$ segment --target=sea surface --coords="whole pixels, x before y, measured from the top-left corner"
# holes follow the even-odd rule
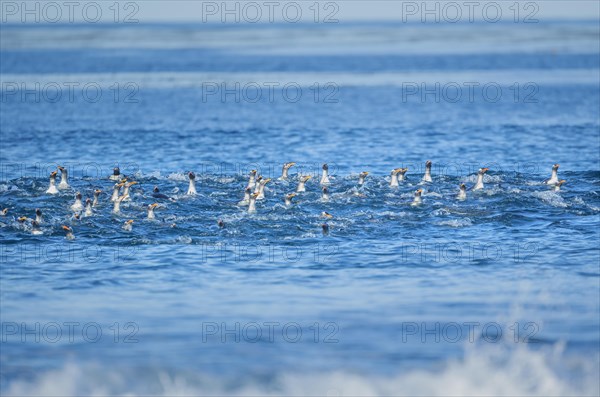
[[[555,21],[532,24],[404,24],[382,23],[237,25],[208,24],[1,26],[0,207],[9,209],[0,219],[0,392],[4,395],[258,395],[599,395],[600,355],[600,32],[598,22]],[[254,214],[239,205],[251,169],[271,180]],[[110,196],[115,182],[108,179],[116,165],[134,185],[119,214],[113,214]],[[92,216],[75,218],[70,207],[77,192],[90,199],[95,189],[103,190]],[[50,174],[59,165],[68,168],[70,188],[46,195]],[[456,199],[460,183],[473,187],[480,167],[488,167],[483,190],[469,192],[465,202]],[[330,201],[322,201],[319,180],[324,162],[330,169]],[[19,216],[34,218],[36,207],[43,211],[42,235],[32,235],[30,221],[18,222]],[[300,174],[313,177],[287,208],[282,196],[295,190]],[[566,179],[559,193],[543,183],[558,162],[560,179]],[[391,169],[410,168],[398,189],[389,187]],[[187,195],[189,171],[196,173],[198,195]],[[426,159],[432,161],[432,183],[421,182]],[[294,161],[289,180],[279,180],[282,163]],[[146,206],[158,202],[155,221],[146,219]],[[423,189],[423,204],[410,206],[416,189]],[[62,225],[71,227],[76,239],[67,240]],[[363,187],[356,184],[362,171],[370,172]],[[154,185],[171,200],[152,197]],[[128,219],[134,220],[131,232],[121,228]]]

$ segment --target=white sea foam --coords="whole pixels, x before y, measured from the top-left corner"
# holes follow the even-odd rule
[[[465,219],[455,219],[438,222],[437,225],[455,227],[463,227],[470,226],[472,225],[472,221],[468,218],[463,218]]]
[[[560,195],[553,191],[544,191],[540,192],[536,192],[532,193],[533,196],[538,198],[543,201],[543,202],[552,206],[564,208],[568,207],[568,205],[565,201]]]
[[[191,244],[192,243],[192,239],[191,237],[186,235],[182,235],[182,236],[177,237],[176,241],[179,243],[187,244]]]
[[[72,363],[59,370],[42,373],[33,381],[12,381],[4,392],[4,396],[17,396],[142,395],[175,396],[230,395],[236,396],[259,395],[278,395],[313,396],[318,395],[341,396],[355,395],[368,396],[389,395],[426,396],[544,396],[597,395],[600,390],[597,382],[598,356],[565,356],[561,344],[545,350],[534,351],[522,345],[512,349],[499,346],[483,348],[468,348],[463,359],[448,360],[439,370],[414,369],[391,376],[373,376],[338,370],[316,373],[281,373],[268,382],[251,379],[235,381],[206,374],[174,373],[162,369],[146,370],[142,375],[132,376],[126,371],[119,371],[111,366],[104,368],[98,365],[79,365]]]
[[[169,180],[176,181],[188,181],[188,176],[183,174],[184,173],[172,173],[167,176],[168,181]]]

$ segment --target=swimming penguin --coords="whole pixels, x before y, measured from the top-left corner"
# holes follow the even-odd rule
[[[118,181],[120,180],[121,176],[120,172],[120,168],[119,167],[115,167],[114,169],[113,167],[113,174],[109,176],[109,180]]]
[[[320,184],[323,185],[329,184],[330,182],[328,174],[328,166],[327,164],[323,164],[322,169],[322,175],[320,180]]]
[[[57,171],[53,171],[50,175],[50,183],[49,187],[46,191],[46,193],[51,194],[57,194],[58,192],[57,188],[56,187],[56,179]]]
[[[391,187],[397,187],[399,186],[398,179],[398,175],[401,169],[399,168],[395,168],[397,169],[393,169],[390,174],[391,175],[390,186]]]
[[[330,219],[333,218],[333,215],[329,214],[330,213],[324,211],[321,213],[321,217],[324,218]]]
[[[128,220],[123,224],[122,229],[126,231],[132,231],[132,226],[134,221],[131,219],[129,220]]]
[[[327,223],[323,223],[321,226],[323,235],[325,235],[329,234],[329,225]]]
[[[250,196],[252,192],[252,189],[249,187],[247,187],[244,192],[244,198],[240,201],[239,201],[237,205],[240,206],[246,206],[248,205],[250,200]]]
[[[187,193],[187,195],[196,195],[197,193],[195,183],[195,179],[196,177],[194,173],[193,172],[189,172],[188,176],[189,178],[189,185]]]
[[[490,169],[488,168],[480,168],[478,171],[476,184],[474,186],[472,190],[479,190],[484,188],[483,178],[485,173]]]
[[[120,189],[124,184],[125,183],[116,183],[113,187],[113,191],[111,197],[111,202],[113,202],[117,201],[119,197],[119,193]]]
[[[266,185],[270,180],[271,182],[271,178],[267,178],[260,181],[260,182],[258,185],[258,194],[257,199],[260,200],[264,199],[265,198],[264,191]]]
[[[125,196],[119,196],[113,203],[113,208],[112,213],[115,214],[120,214],[120,205],[123,200],[124,200]]]
[[[324,201],[329,201],[330,199],[329,192],[327,186],[323,186],[322,189],[322,195],[321,200]]]
[[[361,186],[364,184],[365,180],[365,179],[368,175],[370,173],[366,171],[359,173],[359,178],[358,185]]]
[[[458,200],[465,200],[467,197],[466,189],[466,185],[463,183],[461,183],[459,189],[460,189],[458,194],[457,197]]]
[[[24,216],[18,218],[17,219],[18,224],[19,222],[20,229],[26,229],[27,227],[27,222],[31,223],[34,220]]]
[[[35,221],[39,224],[43,223],[43,215],[41,210],[40,209],[36,209],[35,211],[36,215]]]
[[[256,200],[258,196],[258,193],[254,193],[250,195],[248,210],[249,214],[250,213],[256,212]]]
[[[39,223],[34,220],[31,221],[32,228],[31,233],[34,235],[42,235],[43,233],[43,232],[40,228]]]
[[[249,174],[249,178],[247,188],[254,189],[256,185],[256,177],[257,171],[255,170],[251,170]]]
[[[92,200],[88,198],[87,197],[86,202],[84,216],[89,217],[93,215],[92,206]]]
[[[289,194],[288,194],[284,197],[285,205],[288,207],[292,205],[292,200],[296,195],[296,193],[291,193]]]
[[[425,165],[425,173],[422,179],[422,181],[427,182],[432,182],[431,173],[432,162],[429,160],[428,160]]]
[[[398,175],[398,181],[402,182],[403,181],[405,180],[405,174],[407,173],[408,169],[409,168],[399,168]]]
[[[64,225],[63,224],[62,229],[66,232],[65,239],[69,240],[73,240],[75,237],[73,233],[73,231],[71,227]]]
[[[220,228],[224,228],[225,226],[225,224],[223,220],[221,219],[220,218],[217,222],[218,227]]]
[[[558,164],[554,164],[552,168],[552,171],[550,179],[545,180],[545,184],[550,185],[554,185],[558,183],[559,182],[557,173],[560,165]]]
[[[565,180],[559,180],[554,186],[554,192],[559,192],[561,190],[561,186],[567,181]]]
[[[83,205],[81,199],[82,201],[82,196],[80,192],[77,192],[75,196],[75,202],[70,207],[73,212],[79,212],[83,210]]]
[[[254,190],[253,193],[259,193],[260,189],[260,184],[263,179],[262,175],[259,175],[256,179],[254,186]]]
[[[293,162],[287,162],[289,163],[285,163],[282,168],[282,174],[280,178],[278,179],[283,180],[287,180],[289,177],[288,173],[289,169],[295,165],[297,163]]]
[[[56,167],[61,171],[61,181],[58,186],[58,189],[63,189],[61,190],[68,189],[69,187],[67,179],[68,177],[68,172],[66,168],[61,166]]]
[[[153,220],[155,217],[154,209],[158,206],[158,203],[154,203],[147,206],[147,219]]]
[[[102,190],[98,189],[97,188],[94,192],[92,206],[95,207],[98,205],[99,201],[99,196],[102,192]]]
[[[301,177],[296,190],[297,193],[306,191],[305,184],[306,182],[312,178],[312,176],[308,175],[307,176],[303,176]]]
[[[413,206],[417,206],[422,204],[422,197],[423,190],[421,189],[419,189],[415,191],[415,193],[414,198],[411,204]]]
[[[130,200],[130,196],[129,193],[131,186],[132,186],[139,183],[135,181],[130,182],[124,184],[123,194],[124,200]]]
[[[160,193],[160,190],[158,186],[154,186],[152,196],[154,198],[161,199],[165,199],[172,200],[170,197],[162,193]]]
[[[9,210],[9,208],[7,207],[0,211],[0,216],[6,216]]]

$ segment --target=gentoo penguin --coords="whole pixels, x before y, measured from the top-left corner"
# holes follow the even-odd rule
[[[559,164],[554,164],[552,168],[552,171],[550,179],[545,180],[545,184],[550,185],[554,185],[558,183],[559,182],[557,172],[558,172]]]
[[[271,181],[271,178],[266,178],[268,179],[263,179],[259,182],[258,187],[258,194],[257,199],[260,200],[264,199],[265,198],[264,191],[266,184]]]
[[[254,188],[253,194],[254,193],[259,193],[260,189],[260,184],[263,179],[262,175],[258,175],[258,176],[255,181]]]
[[[297,163],[293,162],[287,162],[289,163],[285,163],[282,168],[282,174],[280,178],[278,179],[283,180],[287,180],[289,177],[288,173],[289,169],[295,165]]]
[[[153,190],[152,197],[159,199],[167,199],[165,200],[176,201],[173,198],[166,195],[162,193],[160,193],[160,188],[159,190],[158,186],[154,186]]]
[[[132,231],[132,226],[134,221],[131,219],[125,222],[122,227],[124,231]]]
[[[258,196],[258,193],[254,193],[250,195],[248,210],[249,214],[250,213],[256,212],[256,200]]]
[[[425,165],[425,173],[422,179],[422,181],[427,182],[432,182],[431,173],[432,162],[429,160],[428,160]]]
[[[400,168],[398,174],[398,180],[401,182],[405,180],[405,174],[407,173],[408,169],[409,168]]]
[[[122,183],[116,183],[113,187],[113,191],[111,197],[111,202],[113,202],[117,201],[119,197],[119,194],[120,188],[125,184],[121,182]]]
[[[147,210],[147,219],[151,219],[151,220],[155,219],[155,215],[154,210],[158,205],[157,203],[153,203],[153,204],[148,205]]]
[[[82,196],[80,192],[77,192],[75,196],[75,202],[70,207],[73,212],[79,212],[83,210]]]
[[[35,212],[36,216],[35,221],[39,224],[43,223],[43,215],[41,210],[40,209],[36,209]]]
[[[256,185],[256,177],[257,171],[255,170],[251,170],[249,174],[249,178],[247,188],[254,189]]]
[[[75,237],[73,233],[73,231],[71,227],[64,225],[63,224],[62,229],[66,232],[65,239],[69,240],[73,240]]]
[[[334,216],[329,213],[324,211],[321,213],[321,217],[324,218],[330,219]]]
[[[559,192],[561,190],[561,186],[567,181],[565,180],[559,180],[554,186],[554,192]]]
[[[57,188],[56,187],[56,179],[57,171],[53,171],[50,175],[50,183],[49,187],[46,191],[46,193],[51,194],[57,194],[58,192]]]
[[[365,171],[363,173],[362,171],[359,175],[358,185],[361,186],[364,184],[366,176],[367,177],[369,173],[370,172]]]
[[[97,188],[94,192],[92,206],[94,207],[98,206],[99,200],[99,196],[102,192],[102,190],[98,189]]]
[[[322,175],[320,180],[320,184],[323,185],[329,184],[330,182],[328,174],[328,166],[327,164],[323,164],[322,169]]]
[[[197,193],[195,183],[195,179],[196,177],[194,173],[193,172],[189,172],[188,176],[189,178],[189,185],[187,193],[187,195],[196,195]]]
[[[414,198],[411,204],[413,206],[417,206],[422,204],[422,196],[423,190],[421,189],[419,189],[415,191]]]
[[[312,178],[312,176],[308,175],[307,176],[303,176],[301,177],[296,190],[297,193],[306,191],[305,184],[306,182]]]
[[[480,168],[478,171],[476,184],[474,186],[472,190],[479,190],[484,188],[483,178],[485,173],[490,169],[488,168]]]
[[[288,207],[292,205],[292,200],[296,195],[296,193],[291,193],[289,194],[288,194],[284,197],[285,205]]]
[[[459,189],[460,189],[458,194],[457,197],[458,200],[465,200],[467,197],[466,189],[466,185],[463,183],[461,183]]]
[[[114,167],[113,170],[113,174],[109,176],[109,180],[118,181],[120,180],[121,176],[120,172],[120,168],[118,167]]]
[[[123,191],[123,194],[124,200],[130,200],[130,196],[129,193],[131,186],[132,186],[138,183],[139,182],[133,181],[131,182],[125,183]]]
[[[113,208],[112,213],[115,214],[120,214],[120,205],[123,200],[124,200],[125,196],[119,196],[113,203]]]
[[[323,186],[322,189],[322,195],[321,200],[324,201],[328,201],[330,200],[329,191],[327,186]]]
[[[250,196],[252,193],[252,188],[248,187],[247,186],[244,192],[244,196],[243,200],[239,201],[237,205],[240,206],[245,206],[249,205],[250,200]]]
[[[89,217],[93,215],[92,207],[92,203],[91,199],[87,198],[86,201],[84,216]]]
[[[61,166],[56,167],[61,171],[61,181],[58,186],[58,189],[64,190],[69,188],[67,177],[68,179],[68,172],[66,168]]]
[[[398,173],[399,173],[401,169],[399,168],[395,169],[393,169],[390,174],[391,175],[390,186],[391,187],[397,187],[399,186],[398,179]]]
[[[323,223],[321,226],[323,235],[325,235],[329,234],[329,225],[327,223]]]
[[[34,220],[31,221],[32,228],[31,233],[34,235],[42,235],[43,233],[43,232],[40,228],[39,223]]]

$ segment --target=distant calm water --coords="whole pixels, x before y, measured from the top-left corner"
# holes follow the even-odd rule
[[[2,27],[0,68],[2,72],[0,206],[10,210],[1,220],[0,311],[1,322],[0,389],[3,395],[159,394],[426,395],[597,395],[600,364],[600,228],[600,75],[598,23],[555,22],[530,25],[483,24],[447,26],[356,24],[333,26],[210,26],[185,25]],[[254,215],[238,206],[251,168],[272,179]],[[112,169],[116,165],[135,182],[121,215],[111,215]],[[104,191],[93,216],[73,220],[70,208],[76,190],[90,198],[97,187]],[[48,176],[59,164],[68,167],[71,188],[47,195]],[[466,201],[455,200],[460,182],[472,187],[479,167],[489,167],[484,190],[469,193]],[[35,217],[36,207],[44,212],[43,235],[35,235],[16,218]],[[318,182],[323,162],[331,167],[330,201],[323,203]],[[282,196],[295,190],[298,174],[315,176],[287,209]],[[554,163],[560,163],[559,178],[567,180],[559,193],[544,185]],[[391,169],[408,166],[407,178],[396,190],[388,187]],[[188,170],[196,172],[198,196],[186,196]],[[278,180],[283,162],[295,161],[290,181]],[[420,182],[427,159],[433,161],[433,183]],[[145,220],[147,204],[159,202],[156,221]],[[415,189],[424,189],[422,206],[410,206]],[[151,197],[154,185],[175,201]],[[71,226],[77,238],[66,241],[62,225]],[[364,186],[357,186],[359,172],[370,171]],[[121,225],[133,218],[133,231],[126,232]],[[321,232],[324,221],[331,227],[328,236]]]

